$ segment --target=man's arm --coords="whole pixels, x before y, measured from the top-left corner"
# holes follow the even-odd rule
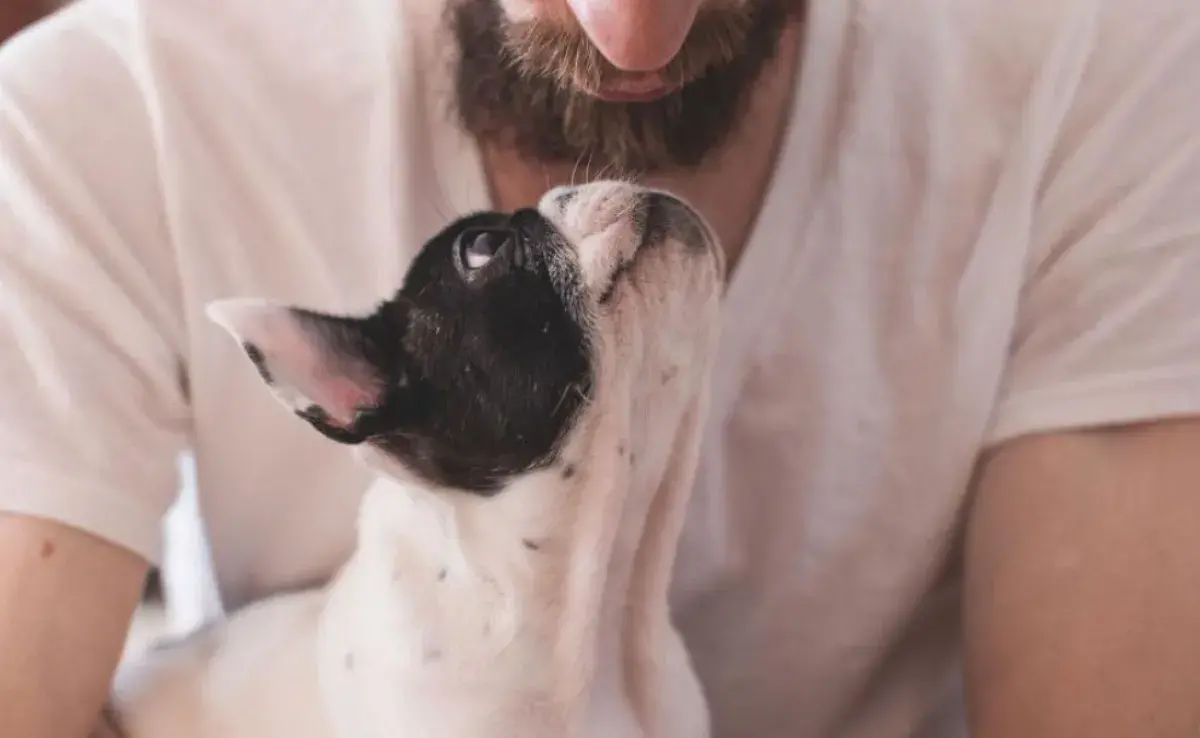
[[[1200,735],[1200,421],[1178,421],[1101,431],[1033,436],[1006,444],[987,462],[970,518],[966,559],[966,627],[967,673],[973,738],[1125,738],[1182,738]]]
[[[148,564],[158,557],[162,519],[179,490],[178,455],[187,442],[190,414],[182,384],[184,335],[177,284],[178,268],[167,229],[150,119],[134,68],[140,66],[137,18],[130,3],[78,0],[0,46],[0,494],[0,735],[4,738],[85,738],[94,726],[122,647]]]
[[[1189,738],[1200,735],[1200,103],[1194,77],[1200,61],[1200,32],[1194,0],[1145,0],[1137,3],[1086,3],[1064,6],[1062,29],[1031,94],[1030,113],[1048,157],[1036,187],[1026,278],[1011,340],[1011,350],[967,522],[965,557],[965,639],[968,699],[974,738]]]
[[[139,601],[148,564],[140,557],[76,529],[33,517],[5,514],[0,521],[0,633],[0,702],[5,735],[23,738],[85,738],[94,727],[123,648],[133,612]]]

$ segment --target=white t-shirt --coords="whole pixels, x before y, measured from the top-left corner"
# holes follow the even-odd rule
[[[938,738],[964,735],[959,704],[959,532],[976,458],[993,443],[1031,432],[1200,412],[1200,19],[1193,0],[1046,2],[1042,0],[815,0],[787,141],[756,229],[730,284],[709,437],[679,564],[675,604],[724,738]],[[327,442],[275,402],[226,337],[201,313],[207,300],[263,295],[331,310],[364,310],[397,287],[413,250],[451,215],[488,205],[478,157],[449,114],[449,40],[436,29],[442,0],[204,0],[83,0],[5,46],[0,63],[0,508],[64,520],[157,559],[162,518],[178,492],[177,453],[191,446],[216,577],[227,605],[328,577],[349,553],[355,504],[368,479],[345,449]]]

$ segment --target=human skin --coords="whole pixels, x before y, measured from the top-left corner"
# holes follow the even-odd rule
[[[13,563],[0,571],[0,661],[21,667],[0,670],[0,725],[6,726],[5,734],[30,738],[86,738],[98,721],[149,566],[122,548],[82,531],[28,516],[14,515],[0,519],[0,561]],[[794,32],[780,55],[780,63],[761,78],[747,117],[755,122],[714,156],[716,167],[698,175],[665,175],[646,184],[671,188],[703,210],[723,243],[735,256],[748,234],[774,162],[776,145],[784,129],[797,45]],[[614,20],[599,12],[589,15],[608,25],[585,24],[585,31],[606,33],[603,49],[617,49],[614,65],[645,65],[662,38],[675,34],[682,40],[689,26],[671,26],[689,13],[664,15],[658,0],[637,0],[614,7],[623,14]],[[570,182],[574,167],[546,167],[538,162],[521,161],[510,152],[485,148],[485,158],[499,207],[511,209],[536,201],[549,185]],[[522,11],[561,15],[574,12],[561,0],[534,0]],[[724,183],[735,165],[745,181],[757,183],[757,187],[738,188],[734,197]],[[48,542],[61,554],[43,558],[40,553]],[[527,0],[500,0],[507,4]]]
[[[1164,738],[1195,736],[1200,727],[1200,630],[1200,590],[1193,581],[1200,570],[1200,420],[1174,420],[1083,431],[1042,434],[1005,443],[981,461],[978,486],[965,511],[967,537],[964,550],[966,687],[972,738],[1060,738],[1064,736]],[[501,0],[510,14],[571,13],[610,61],[620,68],[640,71],[661,66],[683,38],[678,25],[693,17],[700,0]],[[727,189],[686,177],[666,182],[712,213],[734,264],[742,245],[736,228],[757,210],[760,188],[751,202],[732,203],[714,195]],[[763,173],[745,157],[719,167],[721,176],[762,183]],[[760,83],[758,109],[771,110],[788,86],[772,87],[769,76]],[[751,118],[755,136],[772,137],[770,113]]]
[[[141,594],[148,564],[131,553],[79,530],[35,517],[9,515],[0,517],[0,617],[0,722],[6,736],[25,738],[83,738],[88,735],[107,696],[108,688],[123,649],[127,631]]]
[[[130,620],[140,598],[148,564],[124,550],[78,530],[43,519],[0,514],[0,628],[0,721],[6,735],[34,738],[45,736],[85,737],[93,727],[123,646]],[[40,0],[4,0],[0,5],[0,44],[43,16],[51,6]]]
[[[1171,738],[1194,735],[1200,720],[1200,628],[1200,600],[1194,580],[1200,564],[1196,533],[1200,528],[1200,423],[1188,420],[1036,436],[1009,442],[983,460],[978,488],[965,510],[967,535],[964,557],[966,682],[973,738],[1057,738],[1061,736]],[[0,722],[6,734],[31,738],[84,738],[100,710],[147,567],[129,553],[77,530],[25,516],[0,517],[0,663]],[[707,213],[735,261],[765,189],[794,73],[794,44],[785,46],[778,69],[764,76],[756,91],[754,123],[722,153],[709,173],[662,176],[655,184],[672,187]],[[576,18],[612,64],[634,72],[660,67],[683,39],[699,0],[500,0],[512,17]],[[489,176],[501,205],[522,204],[575,175],[569,167],[556,171],[495,148],[486,151]],[[0,5],[0,30],[31,13],[29,0],[7,0]],[[732,177],[758,186],[738,189],[734,198],[723,184]]]
[[[973,738],[1045,738],[1066,736],[1164,738],[1195,736],[1200,725],[1200,628],[1200,592],[1195,581],[1200,565],[1200,489],[1200,422],[1181,420],[1141,424],[1096,431],[1044,435],[1013,441],[995,452],[985,464],[976,501],[970,510],[966,551],[965,622],[966,676]]]

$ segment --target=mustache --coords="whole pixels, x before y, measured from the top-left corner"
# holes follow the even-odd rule
[[[539,19],[505,23],[503,48],[507,61],[525,76],[552,80],[561,87],[594,91],[631,74],[610,63],[576,23],[565,24]],[[749,3],[745,6],[722,6],[701,8],[679,52],[660,73],[666,87],[681,87],[699,78],[710,68],[732,62],[742,50],[755,22],[758,3]]]

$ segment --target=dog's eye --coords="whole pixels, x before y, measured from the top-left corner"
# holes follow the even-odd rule
[[[459,238],[458,245],[460,263],[467,272],[471,272],[483,268],[512,241],[513,235],[510,231],[503,229],[478,229],[464,232]]]

